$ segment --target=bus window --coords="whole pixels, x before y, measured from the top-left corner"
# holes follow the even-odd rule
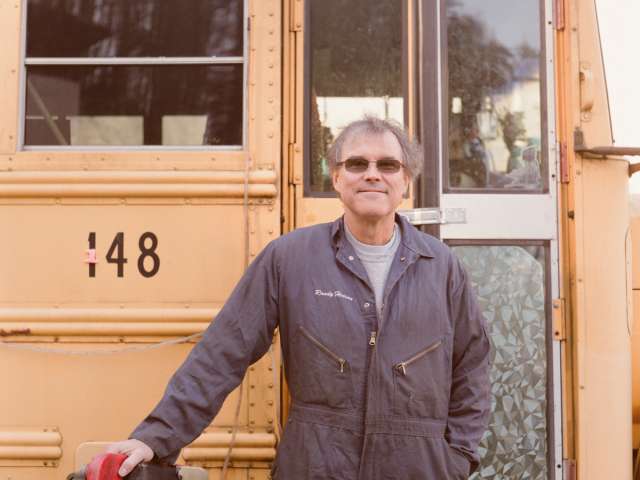
[[[541,35],[541,6],[538,0],[511,2],[500,0],[460,0],[447,3],[447,46],[448,92],[447,112],[448,120],[448,152],[444,175],[450,189],[467,189],[509,191],[542,191],[545,187],[546,158],[543,147],[543,118],[541,108],[541,100],[544,74]]]
[[[240,0],[193,0],[188,9],[177,0],[27,0],[24,146],[163,146],[212,145],[238,148],[243,145],[244,65],[244,2]]]
[[[333,192],[326,154],[327,148],[345,125],[368,113],[404,124],[403,52],[403,8],[399,8],[401,2],[390,2],[386,0],[311,0],[307,9],[306,62],[305,115],[307,131],[305,135],[305,155],[308,172],[306,193]]]

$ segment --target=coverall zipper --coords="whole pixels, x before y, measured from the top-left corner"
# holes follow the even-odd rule
[[[347,361],[336,354],[327,347],[321,342],[313,336],[302,326],[299,326],[300,330],[303,334],[306,337],[323,352],[329,356],[339,364],[340,373],[344,373],[344,369]]]
[[[366,424],[368,416],[369,402],[369,393],[370,383],[374,381],[370,377],[370,369],[373,357],[376,348],[379,331],[381,327],[384,313],[384,304],[383,302],[380,316],[376,315],[375,320],[375,325],[370,326],[377,330],[371,330],[368,344],[369,346],[365,368],[365,375],[366,381],[365,385],[364,400],[363,430],[366,432]],[[366,435],[365,434],[363,447],[361,452],[358,478],[360,479],[362,475],[362,467],[367,451]],[[373,291],[373,289],[369,284],[369,288]]]
[[[408,359],[395,365],[394,368],[406,376],[406,368],[413,363],[439,347],[441,346],[443,340],[439,340],[425,349],[414,355]]]

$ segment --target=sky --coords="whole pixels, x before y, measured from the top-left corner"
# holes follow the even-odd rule
[[[640,29],[637,24],[640,19],[640,0],[596,0],[600,27],[601,39],[607,79],[615,145],[622,146],[640,147],[640,63],[638,55],[638,48],[640,44]],[[640,194],[640,173],[636,173],[630,180],[630,193]],[[632,162],[640,162],[640,157],[629,157]]]

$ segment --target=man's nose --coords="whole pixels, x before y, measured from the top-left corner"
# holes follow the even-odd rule
[[[377,167],[377,163],[375,162],[369,162],[368,166],[365,172],[364,173],[365,178],[378,178],[380,177],[380,173]]]

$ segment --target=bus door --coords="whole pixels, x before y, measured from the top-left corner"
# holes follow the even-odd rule
[[[437,65],[435,72],[424,72],[425,114],[441,119],[434,128],[424,119],[423,140],[426,145],[435,145],[433,159],[427,166],[421,205],[440,212],[439,224],[430,230],[451,246],[466,268],[487,321],[493,346],[492,371],[492,409],[490,426],[480,445],[481,466],[472,478],[503,478],[562,479],[562,434],[561,425],[560,342],[554,338],[552,320],[553,300],[559,297],[554,91],[553,25],[550,1],[528,0],[522,2],[461,0],[453,2],[424,2],[423,39],[427,64]],[[437,197],[425,193],[434,190],[440,193]]]
[[[290,30],[285,49],[289,54],[289,75],[285,75],[285,86],[290,94],[289,109],[285,101],[285,133],[288,137],[289,178],[290,190],[289,216],[292,220],[290,226],[295,228],[333,220],[342,214],[341,204],[332,186],[327,157],[327,150],[344,126],[366,114],[392,120],[404,126],[412,133],[416,133],[417,116],[416,101],[418,88],[416,62],[407,60],[417,55],[417,39],[415,25],[417,11],[415,2],[390,2],[382,0],[367,0],[345,1],[293,0],[286,3],[290,11]],[[412,207],[413,188],[402,207]]]
[[[293,187],[289,210],[295,227],[332,220],[342,212],[328,172],[326,150],[343,125],[368,113],[398,121],[420,138],[425,150],[425,169],[402,208],[415,225],[449,244],[465,266],[478,293],[493,343],[491,422],[481,444],[482,465],[472,478],[562,478],[562,447],[560,377],[560,340],[553,337],[552,314],[559,296],[554,89],[553,26],[550,1],[532,0],[522,2],[465,0],[438,2],[424,0],[386,1],[292,0],[289,42],[294,73],[288,77],[293,100],[285,111],[289,118],[289,182]]]

